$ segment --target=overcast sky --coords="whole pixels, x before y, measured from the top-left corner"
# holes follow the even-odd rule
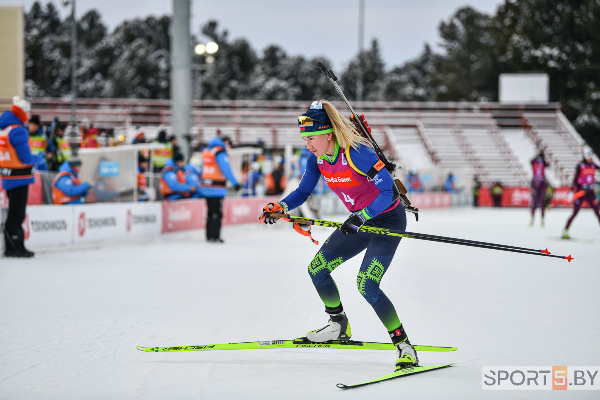
[[[294,1],[284,0],[217,0],[211,1],[191,0],[192,7],[191,33],[199,34],[201,26],[211,19],[217,20],[220,27],[228,30],[230,39],[246,38],[259,56],[267,45],[278,44],[289,55],[301,55],[306,58],[325,56],[332,61],[335,69],[342,69],[358,51],[358,28],[359,0]],[[367,48],[375,37],[379,41],[381,52],[387,69],[397,66],[420,55],[426,42],[436,50],[440,52],[438,28],[440,22],[449,18],[458,8],[468,5],[486,14],[494,14],[503,0],[365,0],[365,22],[364,43]],[[172,0],[119,1],[113,0],[76,0],[76,10],[78,18],[93,8],[97,9],[105,23],[111,30],[124,20],[151,15],[159,16],[172,13]],[[0,0],[0,5],[23,5],[28,12],[34,0]],[[63,0],[54,2],[59,10],[67,14],[71,8],[63,6]]]

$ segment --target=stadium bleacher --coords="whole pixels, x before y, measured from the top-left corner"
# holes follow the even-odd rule
[[[580,159],[583,140],[563,114],[559,104],[442,103],[366,102],[353,104],[356,110],[366,115],[376,140],[388,155],[407,170],[413,168],[436,172],[432,185],[439,185],[441,177],[452,171],[463,183],[470,182],[475,174],[486,184],[499,180],[506,186],[527,185],[530,179],[529,161],[542,147],[551,163],[550,172],[553,185],[569,185],[576,162]],[[253,145],[261,141],[269,148],[282,148],[287,144],[299,149],[303,144],[298,135],[295,117],[306,108],[308,102],[290,101],[203,101],[194,103],[191,138],[195,142],[206,142],[219,131],[233,138],[235,144]],[[171,123],[170,102],[161,100],[109,99],[77,99],[77,123],[87,118],[100,128],[111,129],[127,138],[144,128],[151,132],[159,127],[169,128]],[[56,115],[63,123],[71,120],[71,104],[69,100],[52,98],[31,98],[34,113],[41,115],[42,121],[50,122]],[[348,114],[343,103],[333,102],[344,114]]]

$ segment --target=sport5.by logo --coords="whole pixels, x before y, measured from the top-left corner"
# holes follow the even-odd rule
[[[600,390],[600,366],[548,366],[544,367],[536,366],[524,366],[510,367],[482,367],[482,388],[485,390]]]
[[[85,234],[86,224],[86,220],[85,213],[81,212],[78,219],[78,233],[80,237],[84,235]]]

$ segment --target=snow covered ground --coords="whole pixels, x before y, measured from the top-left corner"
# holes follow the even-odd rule
[[[570,231],[573,237],[593,239],[593,243],[557,241],[570,210],[550,210],[545,227],[529,227],[529,213],[523,209],[466,209],[423,210],[418,224],[410,214],[407,230],[535,248],[549,248],[553,254],[574,255],[571,261],[409,239],[404,239],[381,285],[393,302],[413,344],[458,346],[455,353],[419,353],[422,365],[456,362],[451,368],[347,391],[337,389],[335,383],[357,383],[392,371],[396,352],[309,349],[171,353],[143,353],[136,346],[167,346],[294,338],[325,324],[327,319],[306,269],[318,247],[293,231],[287,222],[268,227],[259,224],[224,227],[225,245],[206,244],[203,231],[170,234],[157,238],[68,249],[39,250],[33,260],[0,259],[0,399],[323,399],[408,398],[412,399],[599,398],[599,391],[482,391],[482,366],[600,366],[600,320],[598,311],[600,279],[600,226],[590,210],[582,210]],[[357,290],[355,281],[360,259],[355,259],[340,267],[334,274],[356,340],[388,341],[387,332]],[[325,240],[331,229],[315,228],[312,235],[318,240]]]

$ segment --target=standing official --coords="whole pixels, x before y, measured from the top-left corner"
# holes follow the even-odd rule
[[[6,111],[0,115],[0,173],[2,180],[2,188],[6,190],[9,204],[7,217],[4,227],[5,250],[4,255],[8,257],[33,257],[34,253],[24,248],[24,233],[22,224],[25,219],[29,185],[34,182],[34,167],[37,157],[33,156],[29,144],[29,135],[25,125],[28,121],[31,108],[29,102],[15,95],[13,99],[13,104],[10,111]]]
[[[227,192],[226,184],[228,180],[234,185],[236,192],[241,187],[231,170],[225,142],[229,140],[227,138],[223,139],[214,136],[209,142],[208,147],[203,150],[202,155],[201,183],[203,196],[207,198],[207,209],[206,237],[208,242],[219,243],[225,242],[220,236],[223,212],[223,206],[224,198]]]

